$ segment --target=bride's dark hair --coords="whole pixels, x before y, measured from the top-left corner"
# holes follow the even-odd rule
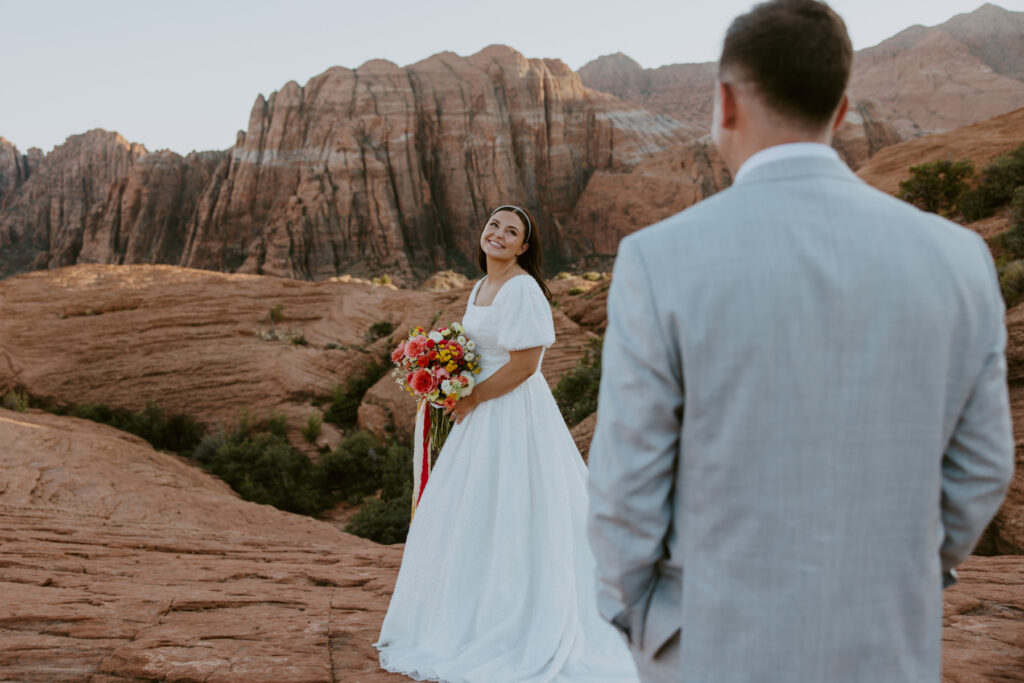
[[[531,213],[527,210],[518,206],[508,205],[502,205],[492,211],[489,218],[499,211],[506,210],[515,213],[522,224],[525,231],[525,242],[528,246],[527,250],[517,257],[517,263],[536,280],[548,301],[552,300],[552,295],[542,276],[542,246],[538,226]],[[487,273],[487,262],[486,255],[478,241],[478,264],[483,272]]]

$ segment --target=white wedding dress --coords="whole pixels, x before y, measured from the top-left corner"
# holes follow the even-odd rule
[[[407,536],[400,572],[377,644],[382,668],[418,679],[453,683],[552,682],[637,683],[637,671],[622,636],[599,616],[596,608],[594,560],[586,538],[587,471],[540,369],[510,393],[479,404],[450,434],[425,487]],[[555,339],[551,309],[538,284],[527,274],[508,279],[488,308],[474,305],[480,282],[472,291],[462,323],[478,348],[481,382],[509,360],[509,351],[553,344]]]

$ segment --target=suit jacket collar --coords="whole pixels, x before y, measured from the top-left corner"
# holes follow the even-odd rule
[[[832,158],[816,157],[790,157],[771,161],[752,169],[735,182],[733,186],[743,186],[754,183],[771,182],[791,179],[828,177],[858,183],[862,182],[846,164],[840,160]]]

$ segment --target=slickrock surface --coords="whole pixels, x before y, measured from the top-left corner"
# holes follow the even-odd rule
[[[0,479],[0,681],[134,681],[138,680],[271,682],[366,681],[405,680],[379,671],[371,644],[376,639],[400,562],[401,546],[382,546],[342,533],[325,523],[239,500],[226,485],[172,455],[155,452],[145,442],[102,425],[39,413],[0,412],[0,442],[5,446]]]
[[[1024,143],[1024,107],[1011,112],[968,126],[951,131],[922,137],[883,149],[857,172],[860,177],[875,187],[891,194],[898,193],[899,182],[908,178],[910,166],[940,160],[970,159],[979,172],[992,158],[1008,152]]]
[[[293,445],[307,447],[298,431],[313,411],[312,397],[330,397],[331,387],[364,370],[369,362],[380,360],[412,325],[428,325],[436,314],[444,322],[461,319],[470,288],[432,291],[401,290],[357,281],[310,282],[265,276],[220,273],[169,266],[139,266],[80,265],[51,271],[38,271],[0,280],[0,395],[20,382],[34,395],[69,403],[100,403],[139,411],[149,399],[171,413],[187,413],[206,423],[234,421],[244,407],[261,416],[277,410],[289,417]],[[590,334],[555,310],[557,342],[546,354],[543,371],[552,384],[578,361]],[[369,419],[366,426],[383,429],[389,419],[404,426],[416,408],[411,398],[399,392],[387,374],[379,386],[392,392],[391,414]],[[396,331],[387,337],[369,342],[366,336],[372,324],[390,320]],[[285,339],[263,339],[271,331],[270,308],[281,305],[284,321],[272,327]],[[338,435],[325,423],[323,439],[332,444]],[[307,345],[292,344],[286,335],[303,335]]]
[[[225,485],[174,456],[156,452],[139,439],[98,424],[35,412],[17,413],[0,409],[0,441],[5,447],[0,490],[0,680],[108,683],[149,680],[243,683],[384,682],[408,679],[379,671],[373,647],[400,564],[402,546],[383,546],[339,532],[325,523],[238,500]],[[1024,655],[1024,557],[972,558],[962,570],[960,584],[945,593],[944,654],[946,681],[1018,680]]]
[[[1004,556],[1000,557],[972,557],[958,570],[960,582],[944,592],[943,649],[943,680],[950,683],[1003,682],[1024,680],[1024,556]]]

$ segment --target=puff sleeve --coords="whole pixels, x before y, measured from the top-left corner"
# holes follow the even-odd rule
[[[540,346],[549,347],[555,342],[554,324],[550,305],[537,282],[530,276],[517,276],[506,283],[503,289],[509,289],[498,293],[502,296],[497,343],[501,347],[510,351],[521,350]]]

